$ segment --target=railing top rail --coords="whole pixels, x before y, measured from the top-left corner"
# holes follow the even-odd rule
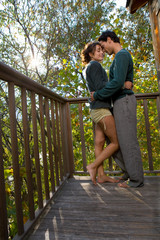
[[[14,82],[16,86],[24,87],[28,90],[33,91],[36,93],[64,103],[64,102],[75,103],[83,103],[88,102],[88,97],[76,98],[68,98],[68,99],[61,96],[56,93],[45,87],[33,80],[23,74],[19,72],[2,62],[0,62],[0,79],[9,82]],[[136,98],[138,99],[151,98],[155,98],[158,96],[160,96],[160,92],[155,92],[157,93],[145,93],[135,94]]]
[[[160,92],[155,92],[157,93],[147,93],[135,94],[136,98],[140,100],[141,99],[148,99],[146,98],[152,99],[156,99],[158,95],[159,96],[160,96]],[[83,103],[88,102],[88,97],[84,97],[80,98],[70,98],[66,100],[70,103]]]
[[[62,102],[66,102],[67,100],[67,99],[57,94],[50,90],[33,80],[21,73],[10,67],[4,63],[2,62],[0,62],[0,79],[9,82],[14,82],[15,84],[15,85],[26,88],[28,90],[33,91],[36,93],[52,99]]]
[[[160,92],[157,92],[153,93],[145,93],[135,94],[136,98],[138,99],[142,99],[147,98],[154,99],[158,97],[159,95],[160,97]]]

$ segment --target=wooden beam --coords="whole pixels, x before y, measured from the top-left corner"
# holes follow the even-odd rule
[[[149,3],[149,10],[150,14],[151,28],[152,33],[153,45],[155,59],[157,72],[158,84],[158,89],[160,92],[160,1],[158,0],[150,0]]]
[[[129,0],[131,1],[127,1],[126,7],[129,7],[129,10],[131,14],[135,13],[137,10],[145,5],[150,1],[148,0]]]

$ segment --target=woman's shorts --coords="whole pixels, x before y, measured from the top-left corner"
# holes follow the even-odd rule
[[[94,122],[97,123],[102,119],[107,116],[108,116],[112,115],[111,111],[107,108],[102,108],[98,109],[91,109],[90,112],[91,117]]]

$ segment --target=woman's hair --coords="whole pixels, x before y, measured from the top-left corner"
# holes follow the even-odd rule
[[[91,57],[90,57],[89,53],[93,53],[93,55],[96,49],[96,45],[97,45],[101,46],[100,42],[96,41],[91,42],[87,43],[81,53],[82,64],[83,63],[85,65],[91,61]]]

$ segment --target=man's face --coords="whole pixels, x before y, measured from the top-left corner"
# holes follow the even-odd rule
[[[109,38],[107,38],[107,41],[100,41],[101,44],[106,53],[108,53],[108,55],[112,55],[114,53],[113,50],[113,46],[112,45],[113,41]]]

